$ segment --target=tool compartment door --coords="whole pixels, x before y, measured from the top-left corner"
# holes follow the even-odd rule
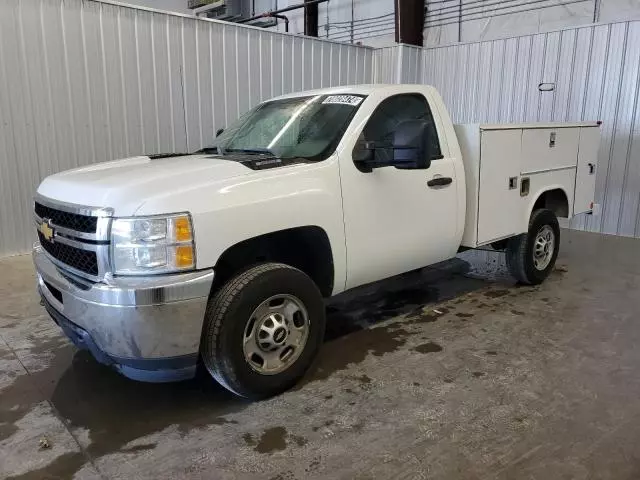
[[[505,129],[503,130],[482,130],[481,134],[478,203],[477,244],[481,245],[514,235],[522,222],[522,205],[519,192],[519,182],[521,154],[522,129]]]
[[[522,174],[566,168],[576,165],[580,128],[575,127],[571,128],[531,128],[522,130]]]
[[[579,135],[579,141],[578,162],[576,176],[574,203],[574,214],[580,214],[591,210],[591,204],[595,198],[595,185],[597,166],[597,160],[600,138],[600,129],[597,127],[581,127]]]

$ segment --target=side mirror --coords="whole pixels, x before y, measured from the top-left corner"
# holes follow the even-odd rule
[[[352,156],[354,162],[358,169],[362,171],[367,173],[372,171],[375,154],[375,143],[373,142],[359,141],[356,145],[353,151]]]
[[[392,145],[393,155],[392,165],[399,169],[426,169],[430,167],[431,161],[435,156],[430,147],[428,131],[428,123],[423,120],[407,120],[400,123],[396,128]]]
[[[220,136],[224,131],[224,128],[221,128],[216,131],[216,137]]]

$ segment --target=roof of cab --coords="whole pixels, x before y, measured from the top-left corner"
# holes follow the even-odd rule
[[[316,95],[339,94],[353,94],[370,95],[377,91],[388,90],[399,93],[415,91],[419,89],[430,88],[434,88],[426,85],[406,84],[364,84],[360,85],[350,85],[311,90],[286,94],[270,99],[273,100],[304,96]]]

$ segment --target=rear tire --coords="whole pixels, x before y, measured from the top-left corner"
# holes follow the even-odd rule
[[[325,326],[325,309],[322,295],[314,282],[303,272],[287,265],[275,263],[265,263],[250,268],[238,274],[230,280],[210,299],[205,316],[205,323],[201,345],[201,355],[203,363],[211,375],[223,386],[237,395],[254,400],[266,398],[288,390],[302,377],[312,363],[323,341]]]
[[[560,239],[560,231],[558,222],[554,213],[547,209],[538,209],[533,212],[530,219],[528,232],[509,239],[506,252],[506,263],[511,274],[515,279],[524,284],[534,285],[542,283],[546,279],[553,269],[558,255]]]

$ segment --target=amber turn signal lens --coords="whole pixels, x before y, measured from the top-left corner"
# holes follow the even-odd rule
[[[175,219],[174,227],[175,229],[175,238],[177,242],[190,241],[193,239],[190,220],[187,216],[183,216]]]
[[[175,267],[180,268],[188,268],[194,266],[194,251],[192,245],[184,245],[176,247],[175,256]]]

